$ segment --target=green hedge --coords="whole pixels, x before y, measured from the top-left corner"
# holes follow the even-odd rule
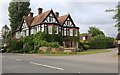
[[[96,36],[91,39],[90,38],[88,45],[89,43],[89,48],[92,49],[104,49],[109,48],[112,43],[113,45],[114,39],[115,38],[106,37],[103,35],[100,35]]]

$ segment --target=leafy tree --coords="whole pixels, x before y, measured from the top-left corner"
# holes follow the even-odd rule
[[[98,35],[104,35],[104,33],[102,31],[95,27],[89,27],[88,33],[91,34],[92,34],[93,38],[94,37]]]
[[[10,30],[8,26],[6,25],[2,27],[2,40],[3,38],[2,42],[5,44],[7,44],[7,42]]]
[[[115,9],[110,9],[105,11],[108,12],[115,12],[115,14],[113,18],[114,19],[116,20],[117,24],[114,26],[118,28],[118,31],[120,31],[120,2],[119,0],[118,4]]]
[[[29,8],[30,4],[29,2],[14,2],[14,0],[12,0],[9,4],[9,9],[8,7],[9,15],[10,18],[8,19],[10,20],[10,24],[12,32],[14,32],[16,29],[20,24],[22,20],[22,17],[26,15],[28,15],[28,13],[29,13],[31,9]]]
[[[116,19],[117,23],[115,26],[116,27],[118,27],[118,31],[120,31],[120,1],[117,6],[117,10],[116,8],[117,11],[114,17],[112,18]]]

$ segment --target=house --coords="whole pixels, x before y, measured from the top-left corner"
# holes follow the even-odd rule
[[[87,33],[84,33],[80,35],[80,40],[89,41],[92,37],[92,35]]]
[[[54,34],[63,36],[65,40],[63,41],[64,47],[64,48],[68,49],[66,48],[78,48],[78,41],[73,41],[70,39],[68,39],[68,37],[72,37],[74,40],[74,37],[79,37],[79,27],[76,27],[76,26],[70,15],[71,14],[62,15],[64,16],[59,16],[59,12],[54,12],[52,9],[44,12],[43,13],[43,9],[42,8],[38,8],[38,15],[34,16],[33,17],[33,13],[31,11],[30,14],[27,16],[23,16],[22,22],[20,26],[17,29],[15,33],[15,38],[18,39],[22,36],[23,37],[28,36],[32,34],[36,34],[38,32],[43,32],[49,34]]]

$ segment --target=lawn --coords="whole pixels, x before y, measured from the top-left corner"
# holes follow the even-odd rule
[[[111,50],[103,49],[89,49],[89,50],[81,52],[76,53],[82,55],[91,54],[102,53],[107,52],[111,52]]]
[[[41,55],[54,56],[64,56],[77,55],[82,55],[93,54],[100,53],[111,52],[111,50],[105,49],[89,49],[89,50],[81,52],[77,52],[76,54],[66,53],[56,53],[54,54],[50,53],[38,54]]]

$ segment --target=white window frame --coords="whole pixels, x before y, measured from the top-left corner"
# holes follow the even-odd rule
[[[65,27],[64,30],[64,36],[68,35],[66,33],[67,31]]]
[[[48,34],[52,34],[52,26],[48,26]]]
[[[70,36],[73,36],[73,29],[70,29]]]
[[[40,26],[42,27],[42,30],[40,31],[44,32],[44,25]]]
[[[75,28],[75,32],[76,32],[75,36],[78,36],[78,32]]]

